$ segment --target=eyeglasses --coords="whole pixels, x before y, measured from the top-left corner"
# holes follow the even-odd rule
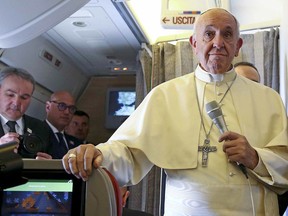
[[[57,107],[59,111],[63,111],[67,109],[68,108],[70,113],[73,114],[75,113],[77,109],[76,106],[72,105],[68,106],[68,105],[62,102],[50,101],[51,102],[57,104]]]

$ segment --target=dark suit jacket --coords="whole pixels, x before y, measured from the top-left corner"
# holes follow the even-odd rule
[[[20,145],[18,149],[18,152],[22,157],[27,158],[35,158],[37,152],[43,152],[47,153],[48,149],[49,141],[49,128],[40,120],[30,116],[26,115],[23,116],[24,128],[24,132],[23,130],[24,135],[20,141]],[[5,134],[2,126],[0,123],[0,136],[1,138]],[[29,136],[25,136],[25,134],[29,134]],[[30,134],[31,130],[33,132]]]
[[[123,216],[153,216],[152,214],[136,210],[129,209],[127,208],[123,208],[122,215]]]
[[[62,159],[62,157],[66,154],[68,150],[66,146],[59,146],[59,144],[58,140],[55,135],[53,131],[50,127],[46,121],[44,121],[47,126],[48,128],[49,126],[49,137],[50,143],[48,148],[48,152],[52,157],[54,159]],[[75,137],[72,136],[65,133],[64,134],[64,135],[68,145],[68,148],[71,149],[78,146],[83,143],[80,140]]]
[[[279,211],[279,215],[282,216],[285,212],[287,208],[288,204],[288,191],[283,194],[281,195],[278,195],[278,201]]]

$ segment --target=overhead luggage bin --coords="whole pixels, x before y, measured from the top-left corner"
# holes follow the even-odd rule
[[[53,27],[59,23],[79,9],[85,5],[90,0],[49,0],[51,1],[43,0],[20,0],[2,0],[0,10],[0,48],[8,48],[15,47],[24,43],[40,35]]]

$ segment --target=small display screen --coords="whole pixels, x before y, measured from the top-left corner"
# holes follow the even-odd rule
[[[109,96],[109,107],[108,114],[112,116],[128,116],[135,110],[136,92],[134,91],[126,91],[122,90],[124,91],[110,91]]]
[[[54,180],[36,180],[30,179],[27,183],[22,185],[6,189],[2,193],[2,197],[1,216],[61,216],[70,216],[71,214],[72,199],[73,185],[73,180],[67,180],[62,179]]]

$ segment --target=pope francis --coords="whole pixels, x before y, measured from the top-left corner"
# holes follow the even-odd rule
[[[165,216],[204,216],[221,216],[225,215],[242,216],[269,216],[278,215],[277,193],[284,193],[288,186],[288,180],[287,119],[285,109],[279,94],[270,88],[237,75],[232,64],[233,57],[237,56],[242,44],[242,40],[239,35],[239,24],[235,17],[224,9],[216,8],[207,11],[200,15],[195,25],[194,33],[190,40],[191,45],[199,60],[199,64],[195,71],[191,73],[164,83],[156,87],[150,92],[132,115],[126,120],[107,142],[97,145],[82,145],[69,151],[63,158],[63,163],[65,170],[86,181],[93,168],[104,166],[114,175],[121,185],[130,185],[137,184],[149,171],[155,165],[165,169],[166,175]],[[222,134],[206,112],[205,105],[212,101],[216,101],[221,109],[228,129]]]

